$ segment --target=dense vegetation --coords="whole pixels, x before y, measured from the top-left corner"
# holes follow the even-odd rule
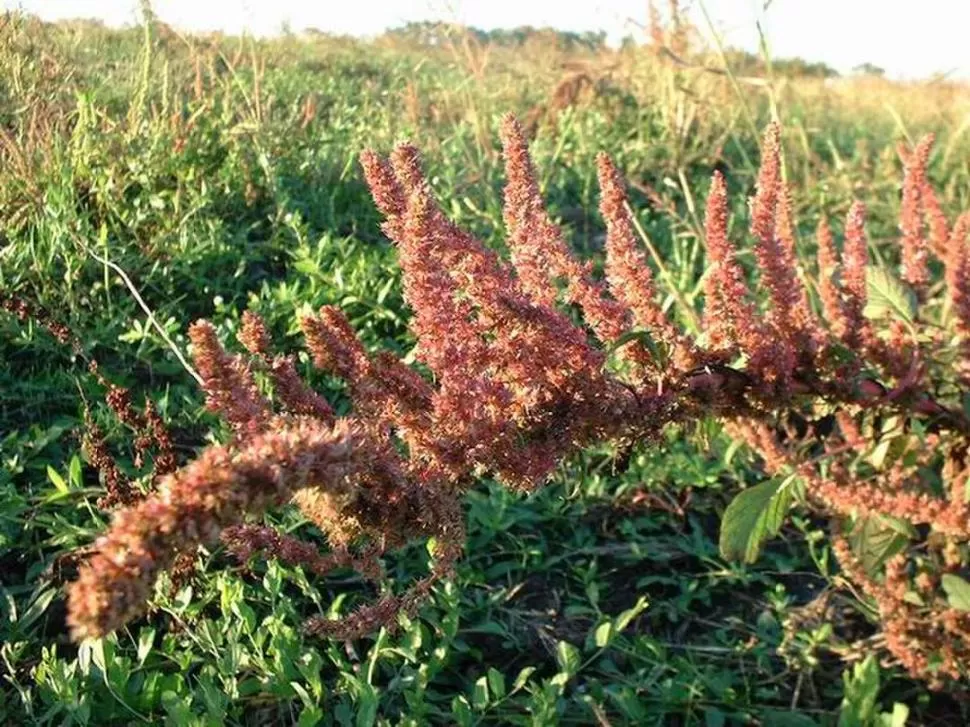
[[[179,459],[229,432],[202,408],[203,395],[172,351],[186,348],[189,323],[206,316],[226,342],[235,336],[245,310],[258,312],[287,350],[297,351],[299,314],[330,304],[340,306],[367,346],[409,355],[412,347],[397,265],[357,162],[359,151],[409,137],[424,150],[429,179],[448,216],[500,250],[503,244],[498,121],[507,110],[525,120],[546,201],[581,257],[601,259],[604,228],[597,212],[595,154],[606,149],[630,180],[633,210],[666,266],[667,306],[702,295],[703,204],[713,169],[722,171],[739,216],[756,180],[761,129],[772,118],[784,125],[785,175],[795,188],[798,253],[812,257],[814,227],[823,214],[841,220],[857,195],[869,201],[870,251],[895,259],[901,166],[895,142],[937,133],[929,174],[950,217],[970,207],[969,94],[961,85],[899,85],[873,78],[840,81],[723,74],[723,56],[664,55],[656,47],[586,48],[535,38],[511,49],[454,33],[432,49],[393,35],[371,43],[315,36],[271,40],[183,37],[160,24],[118,33],[85,23],[49,25],[7,15],[0,35],[3,180],[0,184],[0,293],[32,304],[33,320],[0,313],[0,584],[1,717],[4,721],[106,723],[369,723],[830,724],[904,724],[963,723],[960,687],[939,694],[868,657],[873,629],[862,595],[846,592],[828,546],[826,520],[796,514],[751,566],[724,561],[718,549],[721,516],[740,488],[766,480],[755,458],[712,424],[670,429],[648,449],[594,448],[562,464],[551,485],[527,497],[485,481],[465,495],[466,555],[415,618],[357,641],[326,641],[300,632],[303,617],[345,614],[357,595],[373,596],[373,586],[350,572],[319,578],[272,560],[241,567],[221,550],[201,551],[187,574],[159,588],[150,615],[111,636],[74,645],[67,639],[62,584],[76,575],[66,553],[92,543],[110,517],[97,504],[105,489],[80,440],[96,425],[128,476],[146,475],[151,466],[136,461],[131,434],[104,403],[107,381],[129,387],[137,404],[147,395],[172,431]],[[425,572],[426,554],[414,547],[386,559],[388,586],[411,582]],[[300,372],[346,410],[344,389],[301,359]],[[269,516],[285,531],[323,540],[298,512]],[[77,337],[77,347],[57,341],[37,321],[41,309]]]

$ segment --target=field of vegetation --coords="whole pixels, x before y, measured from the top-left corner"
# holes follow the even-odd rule
[[[223,547],[202,547],[159,581],[147,613],[105,637],[71,640],[64,590],[111,519],[111,477],[130,485],[129,498],[153,487],[153,461],[116,404],[122,386],[139,412],[147,398],[172,437],[171,455],[182,465],[206,445],[230,440],[231,428],[210,412],[188,362],[190,323],[205,317],[232,351],[246,311],[258,313],[305,378],[343,414],[351,400],[338,378],[316,369],[303,347],[299,318],[328,305],[339,306],[367,348],[415,358],[396,247],[385,237],[358,158],[368,147],[386,155],[403,138],[421,148],[428,180],[447,217],[506,255],[500,121],[510,111],[522,121],[550,215],[561,225],[576,256],[602,268],[606,228],[598,207],[597,154],[606,150],[626,178],[637,230],[648,242],[664,309],[675,318],[704,299],[705,201],[715,170],[727,181],[734,239],[744,239],[745,201],[756,189],[764,128],[777,121],[797,225],[793,239],[803,275],[814,280],[817,224],[825,216],[840,233],[852,200],[866,201],[871,259],[896,261],[905,151],[930,132],[936,135],[927,175],[950,222],[970,207],[970,88],[954,82],[897,83],[871,75],[838,79],[794,63],[746,62],[719,47],[698,50],[685,27],[656,28],[652,39],[611,51],[591,39],[538,32],[494,40],[457,29],[420,27],[367,42],[312,33],[269,39],[181,35],[158,21],[120,32],[85,22],[50,24],[12,13],[0,19],[0,546],[0,724],[423,724],[762,725],[961,725],[970,719],[964,679],[914,678],[887,647],[873,598],[847,580],[833,553],[833,517],[790,501],[764,544],[726,545],[721,523],[730,502],[772,478],[761,459],[726,433],[715,418],[667,426],[654,441],[632,445],[599,444],[563,460],[546,486],[524,494],[484,476],[460,499],[466,531],[463,555],[414,612],[384,619],[364,638],[332,639],[305,631],[307,617],[339,617],[383,591],[399,592],[428,573],[427,541],[388,551],[377,584],[348,568],[321,575],[284,559],[257,557],[241,563]],[[953,610],[969,610],[965,541],[948,543],[945,586]],[[918,536],[909,524],[854,534],[880,564]],[[327,549],[327,538],[295,507],[270,510],[264,522]],[[742,244],[741,263],[755,266],[751,248]],[[932,541],[912,547],[931,561]]]

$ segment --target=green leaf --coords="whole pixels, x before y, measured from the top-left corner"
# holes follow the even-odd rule
[[[140,631],[137,649],[137,662],[139,666],[143,665],[153,646],[156,634],[155,628],[151,627],[145,627]]]
[[[571,677],[577,673],[580,663],[580,651],[576,646],[565,641],[558,641],[556,649],[556,656],[559,667],[562,672]]]
[[[875,574],[890,558],[904,550],[915,533],[911,530],[912,526],[897,519],[879,515],[857,518],[849,537],[850,545],[869,575]]]
[[[598,624],[587,637],[586,644],[586,650],[591,649],[591,644],[600,649],[607,647],[629,624],[647,608],[648,604],[647,599],[641,596],[633,606],[612,619]]]
[[[184,695],[180,695],[174,691],[168,690],[161,693],[161,701],[171,724],[191,724],[193,716],[191,708],[191,697]]]
[[[783,480],[773,479],[746,489],[736,496],[726,510],[722,519],[719,545],[721,554],[724,559],[752,563],[757,560],[764,542],[779,531],[792,500],[793,494],[790,484],[795,478],[789,477]]]
[[[323,722],[325,716],[321,708],[315,705],[309,705],[301,712],[297,723],[298,727],[313,727]]]
[[[18,624],[21,628],[25,628],[29,626],[43,615],[54,598],[57,594],[57,589],[52,588],[40,591],[20,618]]]
[[[75,454],[71,459],[69,466],[69,482],[72,487],[80,489],[83,485],[82,468],[81,459]]]
[[[366,682],[359,683],[359,691],[357,697],[357,706],[358,710],[355,722],[356,727],[370,727],[376,723],[379,701],[379,697],[374,687]]]
[[[867,270],[867,301],[864,313],[868,318],[877,319],[888,317],[898,320],[902,320],[909,324],[913,323],[916,315],[917,307],[917,300],[915,294],[909,287],[899,280],[887,269],[871,265]]]
[[[520,671],[515,680],[513,686],[513,691],[517,691],[521,689],[525,686],[532,674],[536,671],[536,667],[532,666],[527,666]]]
[[[705,727],[724,727],[727,718],[724,712],[716,708],[710,707],[704,710],[704,720]]]
[[[648,606],[648,601],[645,597],[640,596],[634,605],[617,616],[614,622],[614,629],[616,633],[620,633],[637,617],[645,611]]]
[[[942,586],[947,595],[949,604],[953,608],[963,611],[970,611],[970,583],[956,575],[947,573],[942,576]]]
[[[69,492],[69,487],[63,478],[55,469],[48,465],[47,468],[47,474],[49,479],[52,483],[59,493],[66,494]]]
[[[847,669],[843,674],[844,692],[838,723],[838,727],[868,727],[875,717],[876,703],[880,686],[880,669],[877,661],[874,656],[870,655],[862,662],[854,665],[850,674]]]
[[[504,674],[493,667],[490,667],[487,672],[487,676],[488,686],[492,694],[496,700],[501,700],[506,694],[506,687]]]
[[[458,725],[462,726],[471,724],[473,720],[471,709],[467,700],[462,694],[454,697],[451,704],[452,708],[452,714]]]
[[[907,704],[896,702],[894,703],[892,713],[883,713],[879,715],[879,721],[880,727],[905,727],[908,719],[910,710]]]
[[[472,690],[471,700],[471,704],[474,709],[478,711],[482,711],[487,707],[489,699],[488,686],[487,678],[483,676],[476,680]]]
[[[613,625],[611,621],[606,621],[596,626],[594,633],[594,642],[596,647],[603,648],[609,644],[613,631]]]
[[[95,666],[106,676],[107,672],[107,662],[105,654],[105,644],[104,639],[98,638],[91,641],[91,659]]]
[[[297,681],[290,681],[289,686],[297,695],[305,706],[313,705],[313,700],[307,690]]]

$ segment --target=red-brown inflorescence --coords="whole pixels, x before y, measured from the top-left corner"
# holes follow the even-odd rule
[[[928,186],[926,175],[929,157],[934,139],[932,134],[923,138],[906,158],[900,215],[901,249],[902,253],[901,266],[902,279],[919,289],[929,281],[928,255],[928,243],[925,233],[924,205],[926,201],[924,191]]]
[[[946,244],[944,261],[945,265],[945,276],[951,313],[956,323],[957,332],[970,343],[970,212],[966,212],[959,217]]]
[[[839,338],[844,340],[847,336],[852,324],[846,309],[846,303],[843,298],[843,290],[839,279],[840,267],[839,260],[830,228],[827,222],[824,218],[819,224],[816,234],[818,248],[817,257],[819,276],[819,295],[825,320],[829,322],[832,332]]]
[[[782,180],[780,127],[773,123],[767,129],[762,144],[762,163],[758,177],[756,193],[751,202],[751,232],[755,240],[754,250],[761,274],[761,284],[766,290],[771,304],[769,317],[773,326],[791,347],[795,344],[795,327],[800,321],[796,312],[803,294],[803,287],[798,284],[794,245],[794,230],[791,217],[791,200]]]
[[[271,338],[267,327],[262,317],[252,311],[247,310],[243,314],[241,320],[241,327],[238,337],[243,346],[254,356],[265,360],[270,357],[272,345]]]
[[[51,334],[58,342],[71,348],[72,354],[86,362],[88,371],[105,391],[105,402],[118,420],[133,432],[134,466],[140,468],[145,467],[150,450],[154,449],[148,481],[148,490],[159,477],[175,470],[178,464],[170,432],[155,409],[152,400],[146,397],[142,412],[137,411],[131,402],[131,392],[125,387],[112,383],[102,372],[98,361],[86,355],[79,337],[42,307],[14,294],[0,291],[0,309],[6,310],[23,322],[33,321]],[[104,432],[96,423],[90,407],[85,403],[83,429],[81,433],[82,449],[92,467],[97,470],[106,493],[97,500],[99,508],[109,510],[121,505],[130,505],[143,498],[143,493],[123,470],[111,450]]]
[[[140,499],[140,494],[126,474],[121,470],[115,457],[112,453],[102,430],[94,421],[90,411],[86,409],[82,444],[83,450],[90,464],[99,473],[105,493],[98,501],[98,508],[108,511],[119,505],[129,505]]]
[[[189,337],[193,346],[193,358],[204,381],[207,409],[223,416],[239,437],[256,433],[264,427],[269,416],[269,411],[264,398],[260,395],[250,367],[242,357],[228,355],[221,345],[214,327],[207,321],[201,320],[192,324],[189,329]]]
[[[726,351],[733,355],[738,351],[761,352],[768,345],[769,335],[764,322],[750,299],[751,295],[742,269],[736,259],[735,249],[728,236],[728,200],[725,180],[719,172],[715,172],[707,201],[705,220],[705,237],[708,259],[708,269],[706,273],[704,324],[712,350]]]
[[[272,339],[264,320],[258,314],[247,310],[242,317],[242,325],[238,337],[240,341],[251,354],[261,370],[267,375],[272,383],[274,395],[286,413],[293,415],[312,417],[321,421],[332,421],[334,417],[333,411],[326,399],[306,385],[297,371],[293,356],[272,356]]]
[[[96,543],[97,552],[81,569],[79,577],[69,588],[69,624],[75,639],[106,634],[142,612],[157,576],[171,565],[176,555],[197,545],[216,543],[223,528],[240,522],[245,517],[286,501],[296,490],[311,485],[348,496],[352,486],[347,476],[356,461],[367,456],[349,426],[333,428],[316,425],[294,425],[284,430],[256,435],[236,453],[224,447],[211,447],[187,467],[165,478],[160,484],[158,494],[115,514],[110,531]]]
[[[267,326],[254,314],[246,314],[239,337],[252,358],[226,353],[210,323],[195,322],[189,332],[210,409],[223,415],[234,431],[230,445],[208,447],[195,461],[161,480],[158,493],[119,512],[70,591],[70,620],[76,636],[105,634],[141,611],[157,575],[180,554],[220,537],[244,559],[257,550],[320,573],[345,564],[380,580],[379,554],[417,538],[435,538],[432,572],[400,594],[387,592],[340,623],[316,618],[307,626],[310,633],[346,637],[392,622],[398,612],[413,613],[438,579],[448,574],[463,545],[460,496],[478,474],[491,473],[513,487],[539,486],[561,460],[593,441],[641,442],[657,435],[665,425],[714,415],[761,456],[768,473],[801,481],[806,505],[831,517],[845,577],[857,583],[881,614],[888,650],[906,669],[934,680],[970,670],[970,623],[948,605],[937,575],[962,565],[961,547],[970,541],[970,507],[966,503],[970,422],[962,407],[970,353],[967,214],[951,228],[925,180],[929,140],[907,156],[902,219],[902,281],[879,269],[871,302],[864,207],[855,202],[848,213],[841,255],[825,221],[817,229],[819,316],[797,270],[793,200],[781,177],[780,129],[768,127],[750,222],[760,289],[750,288],[731,237],[726,180],[715,172],[706,205],[703,335],[691,339],[659,306],[660,288],[637,244],[620,174],[606,155],[597,160],[607,230],[605,282],[574,257],[562,232],[546,213],[522,129],[508,116],[501,129],[507,176],[504,212],[512,265],[448,220],[434,200],[416,148],[402,144],[387,159],[368,151],[360,159],[388,236],[397,246],[418,360],[432,373],[429,380],[388,352],[371,354],[339,310],[329,306],[300,320],[313,364],[346,381],[354,411],[341,419],[299,376],[292,357],[273,356]],[[241,521],[290,500],[325,533],[334,549],[328,556],[279,533]],[[915,525],[894,560],[865,566],[842,536],[889,520]],[[929,254],[944,258],[949,316],[936,316],[937,306],[908,304],[909,296],[926,295]],[[638,336],[642,331],[674,353],[663,362]],[[907,598],[909,568],[916,568],[922,606]],[[274,402],[260,392],[253,372],[261,372],[272,386]],[[583,312],[582,324],[556,306],[560,299]],[[118,416],[127,417],[124,398],[114,394]],[[930,243],[923,238],[924,216],[930,226]]]
[[[592,279],[588,264],[581,263],[571,254],[560,230],[549,218],[542,200],[535,171],[529,154],[525,135],[518,121],[511,114],[502,119],[501,136],[505,158],[507,178],[504,213],[512,259],[524,288],[536,304],[552,306],[556,300],[555,280],[561,278],[566,281],[565,300],[582,308],[586,321],[600,340],[609,345],[626,332],[628,312],[617,302],[607,297],[603,286]]]
[[[35,303],[30,302],[23,297],[9,293],[5,291],[0,291],[0,310],[5,310],[17,317],[22,323],[33,321],[50,333],[60,344],[70,346],[76,355],[82,351],[82,347],[78,338],[73,334],[68,326],[52,317],[46,309]]]
[[[671,347],[674,354],[674,366],[679,369],[691,369],[698,363],[698,353],[692,342],[678,330],[657,301],[657,292],[651,269],[637,242],[628,206],[624,183],[619,171],[606,153],[600,153],[597,158],[598,174],[601,196],[600,210],[607,227],[605,273],[610,292],[614,298],[629,310],[636,327],[647,331]]]
[[[865,230],[866,210],[861,202],[856,201],[851,206],[846,220],[845,239],[842,256],[842,286],[846,295],[846,312],[848,323],[843,339],[847,346],[857,350],[867,337],[864,333],[868,328],[868,323],[864,317],[864,311],[867,300],[866,273],[868,262],[868,244]]]

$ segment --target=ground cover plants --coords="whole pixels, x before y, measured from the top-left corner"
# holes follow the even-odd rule
[[[127,32],[78,23],[48,26],[11,14],[3,26],[4,88],[0,350],[2,634],[0,716],[37,723],[310,724],[960,724],[964,719],[967,611],[966,390],[968,176],[966,88],[945,83],[906,86],[869,78],[843,81],[713,73],[728,56],[692,50],[682,25],[622,51],[564,45],[542,34],[513,49],[452,30],[433,46],[402,33],[370,43],[314,36],[270,40],[184,37],[155,21]]]

